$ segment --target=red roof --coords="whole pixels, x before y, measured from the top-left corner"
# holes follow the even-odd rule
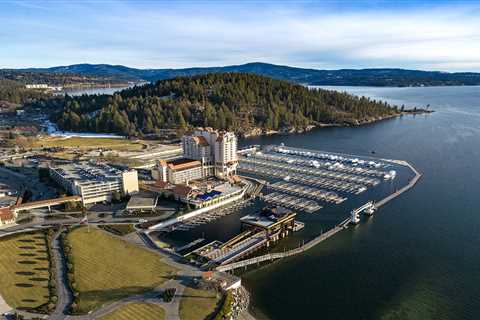
[[[175,188],[174,186],[173,191],[175,195],[183,197],[187,197],[193,189],[185,185],[175,185]]]
[[[5,207],[7,208],[0,208],[0,220],[3,222],[14,220],[14,217],[15,219],[13,212],[9,209],[11,208]]]

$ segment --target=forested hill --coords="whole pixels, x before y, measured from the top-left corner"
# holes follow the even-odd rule
[[[80,64],[47,68],[22,69],[31,73],[38,73],[65,74],[72,73],[96,77],[106,77],[120,81],[142,81],[154,81],[173,78],[180,76],[189,76],[210,73],[229,73],[233,72],[250,73],[267,76],[277,79],[290,81],[302,84],[315,85],[367,86],[435,86],[458,85],[480,85],[480,73],[466,72],[459,72],[453,73],[434,71],[412,70],[393,68],[350,69],[328,70],[309,69],[257,62],[243,64],[218,67],[187,68],[181,69],[141,69],[131,68],[120,65],[96,64]]]
[[[210,126],[215,128],[233,130],[239,133],[247,133],[256,127],[265,130],[302,129],[311,125],[330,124],[358,124],[398,114],[398,110],[384,103],[357,97],[344,93],[309,88],[283,81],[246,73],[224,73],[176,78],[125,90],[112,96],[107,95],[70,97],[49,101],[50,105],[62,106],[62,111],[54,117],[61,129],[79,131],[112,132],[135,136],[157,132],[166,128],[183,130],[192,126]]]
[[[49,97],[49,94],[44,92],[40,90],[28,89],[21,83],[14,81],[8,80],[4,80],[0,79],[0,103],[1,101],[17,104],[21,104],[32,101],[37,99]]]

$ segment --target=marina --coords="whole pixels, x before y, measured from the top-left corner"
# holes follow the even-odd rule
[[[284,207],[291,208],[304,211],[308,213],[312,213],[321,209],[322,207],[315,202],[311,200],[304,198],[296,196],[291,196],[281,193],[276,192],[272,192],[264,196],[261,196],[261,198],[268,203],[279,205]]]
[[[189,261],[205,270],[213,270],[228,271],[252,264],[276,259],[301,253],[348,227],[361,222],[361,216],[371,217],[376,209],[412,187],[421,176],[408,163],[395,160],[366,158],[303,150],[282,146],[255,147],[242,150],[238,153],[238,178],[243,180],[245,187],[245,199],[231,204],[188,217],[188,212],[183,219],[178,218],[176,222],[161,228],[156,228],[163,241],[172,236],[174,251],[182,255]],[[304,236],[310,233],[309,225],[327,219],[338,222],[329,225],[313,238]],[[405,187],[398,189],[406,179],[400,178],[401,184],[393,183],[397,176],[396,171],[404,173],[406,168],[412,170],[416,175]],[[219,238],[211,235],[212,230],[220,230],[225,223],[229,224],[229,234]],[[381,188],[373,194],[383,194],[377,205],[367,191]],[[294,237],[301,241],[296,247],[291,241],[281,242],[285,238],[294,233],[298,234]],[[283,247],[283,252],[278,252],[277,245],[282,243],[291,243]],[[262,255],[256,253],[261,249]],[[363,205],[358,203],[366,200]]]
[[[248,156],[242,159],[243,162],[255,165],[274,168],[287,171],[317,176],[331,179],[335,179],[354,183],[358,183],[370,186],[375,186],[381,183],[379,179],[363,176],[366,172],[361,167],[351,168],[351,170],[340,164],[336,165],[334,164],[325,169],[320,169],[315,166],[318,162],[309,160],[310,165],[306,164],[306,160],[293,160],[285,162],[277,162],[271,158],[263,159],[259,159],[257,155],[253,155],[248,157]],[[389,173],[372,170],[368,170],[369,175],[376,175],[385,178]],[[338,169],[344,169],[351,173],[346,173]],[[260,157],[264,157],[263,153]],[[299,161],[303,161],[300,164]]]
[[[337,180],[318,177],[313,175],[305,174],[292,173],[293,168],[280,170],[281,169],[272,168],[267,165],[259,165],[248,163],[240,162],[238,170],[242,172],[249,173],[265,177],[270,177],[298,183],[310,186],[318,187],[355,194],[359,194],[364,192],[368,189],[365,185]]]
[[[297,195],[301,196],[331,203],[339,204],[347,200],[349,198],[339,196],[337,193],[327,190],[309,187],[282,181],[279,181],[268,185],[268,189],[278,190],[290,194]]]
[[[180,231],[188,231],[201,225],[213,222],[216,220],[234,213],[238,212],[238,210],[242,209],[251,205],[253,201],[247,200],[243,200],[245,201],[238,202],[233,205],[217,210],[215,210],[187,220],[183,222],[178,222],[178,223],[165,228],[158,230],[163,232]]]

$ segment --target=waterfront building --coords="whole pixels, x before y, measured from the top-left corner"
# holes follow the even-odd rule
[[[186,159],[178,159],[170,161],[160,160],[157,167],[157,170],[154,170],[153,175],[154,179],[158,180],[162,182],[168,182],[172,184],[188,184],[189,181],[200,179],[204,177],[202,169],[202,165],[200,161],[196,160]]]
[[[284,237],[295,230],[295,221],[296,213],[286,208],[278,206],[267,207],[257,214],[253,214],[247,215],[241,218],[241,230],[253,230],[256,232],[264,232],[271,240],[275,241]]]
[[[136,170],[119,170],[108,165],[88,162],[77,164],[68,164],[50,168],[50,176],[69,193],[81,196],[83,204],[95,203],[107,201],[111,201],[113,192],[118,192],[123,195],[127,195],[135,193],[139,191],[138,180],[138,175]]]
[[[182,138],[183,158],[169,161],[162,160],[158,161],[156,168],[152,170],[152,176],[156,180],[173,184],[187,184],[191,181],[214,176],[221,179],[227,179],[236,174],[236,170],[238,162],[237,155],[237,139],[234,133],[230,132],[213,130],[212,128],[199,128],[190,133],[183,136]]]
[[[236,169],[238,161],[237,156],[237,138],[233,132],[213,130],[212,128],[198,128],[191,133],[184,135],[182,139],[182,144],[185,158],[199,160],[202,164],[204,172],[204,176],[210,176],[214,175],[219,178],[227,178],[232,175],[236,174]]]

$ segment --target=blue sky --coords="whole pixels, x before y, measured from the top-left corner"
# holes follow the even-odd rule
[[[19,1],[0,0],[0,68],[43,67],[81,63],[99,63],[118,64],[141,68],[173,68],[197,66],[217,66],[257,61],[321,69],[391,67],[451,71],[480,71],[480,2],[417,1],[211,1]]]

